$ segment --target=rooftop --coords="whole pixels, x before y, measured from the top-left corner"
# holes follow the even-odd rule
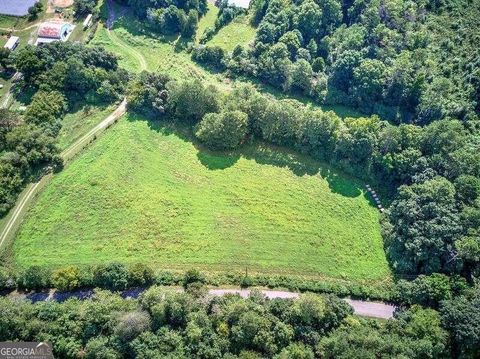
[[[12,50],[14,49],[16,45],[19,40],[19,37],[15,36],[11,36],[8,40],[4,46],[4,48],[8,48],[8,49]]]

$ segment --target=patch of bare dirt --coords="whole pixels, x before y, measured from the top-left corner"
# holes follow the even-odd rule
[[[49,0],[48,3],[47,9],[47,13],[53,13],[55,10],[55,8],[64,8],[68,7],[72,5],[74,0]]]

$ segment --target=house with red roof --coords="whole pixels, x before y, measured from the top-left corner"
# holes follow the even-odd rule
[[[38,31],[38,37],[35,45],[39,45],[55,41],[66,41],[74,27],[71,24],[62,22],[46,22],[39,25]]]

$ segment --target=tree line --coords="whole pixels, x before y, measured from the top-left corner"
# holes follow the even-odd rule
[[[183,38],[188,39],[195,37],[197,31],[199,18],[206,14],[208,9],[207,0],[197,0],[193,1],[179,0],[121,0],[120,3],[130,6],[137,17],[142,20],[146,20],[145,24],[152,30],[163,35],[171,35],[180,34]]]
[[[29,104],[24,112],[16,112],[3,109],[0,113],[0,215],[5,214],[14,204],[17,196],[26,183],[36,177],[48,164],[57,169],[62,167],[62,161],[59,155],[56,138],[61,128],[61,121],[66,112],[79,102],[102,103],[110,103],[121,98],[129,76],[127,72],[118,68],[117,57],[101,48],[65,42],[55,42],[41,47],[28,46],[13,53],[8,53],[5,62],[8,68],[14,68],[22,74],[22,78],[17,85],[25,93],[33,94]]]
[[[57,301],[40,302],[18,301],[8,298],[0,298],[0,340],[43,341],[52,343],[55,356],[65,358],[239,358],[247,359],[272,358],[322,358],[381,357],[442,358],[455,354],[466,358],[473,357],[478,349],[478,312],[472,311],[480,302],[479,290],[472,290],[454,300],[443,301],[439,310],[426,309],[416,305],[397,314],[395,319],[379,322],[352,316],[353,310],[347,303],[333,296],[305,294],[296,299],[267,299],[255,289],[247,300],[233,294],[215,298],[207,295],[204,276],[192,269],[183,276],[180,284],[185,289],[184,293],[160,286],[152,286],[141,294],[138,299],[124,299],[117,293],[96,289],[90,299],[67,298]]]

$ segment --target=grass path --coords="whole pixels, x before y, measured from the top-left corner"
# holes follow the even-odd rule
[[[112,42],[114,44],[121,47],[130,55],[136,58],[137,59],[140,66],[140,68],[139,72],[141,72],[147,70],[147,63],[142,53],[141,53],[132,47],[131,47],[118,38],[114,32],[107,28],[107,33],[109,38]]]

